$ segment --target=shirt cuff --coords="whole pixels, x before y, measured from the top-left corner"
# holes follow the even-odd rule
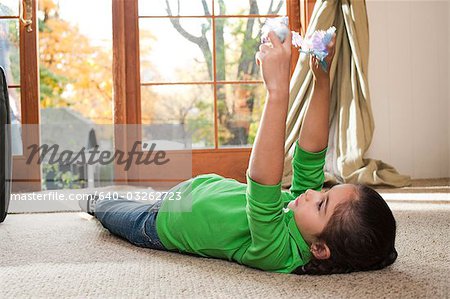
[[[298,143],[298,139],[295,143],[295,149],[292,162],[293,161],[301,161],[302,164],[311,165],[323,164],[325,159],[328,147],[324,148],[324,149],[318,152],[313,152],[307,151],[301,148]]]
[[[247,182],[247,193],[250,198],[256,201],[263,202],[274,202],[281,197],[281,181],[275,185],[265,185],[258,183],[252,179],[249,175],[249,171],[248,168],[246,172]]]

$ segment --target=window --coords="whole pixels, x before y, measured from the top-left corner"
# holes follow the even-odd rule
[[[21,102],[20,63],[20,42],[19,5],[17,0],[13,1],[10,0],[0,4],[0,66],[4,68],[7,78],[10,102],[11,114],[11,120],[14,125],[14,129],[19,129],[18,125],[21,123]],[[13,144],[12,149],[13,155],[19,156],[22,155],[22,138],[20,134],[20,130],[12,130],[13,140]]]
[[[123,69],[132,70],[136,66],[136,74],[124,73],[124,80],[128,81],[128,95],[122,94],[128,100],[119,99],[119,106],[126,107],[118,122],[133,121],[144,124],[180,124],[192,138],[193,168],[193,175],[210,172],[214,172],[243,181],[251,148],[257,129],[265,98],[265,92],[254,57],[260,43],[260,30],[266,18],[282,16],[295,8],[284,0],[257,0],[244,2],[221,0],[167,1],[163,0],[151,1],[142,0],[137,3],[133,1],[116,2],[116,15],[124,17],[123,36],[126,45],[116,57],[126,56]],[[299,31],[298,21],[293,20],[291,24],[293,30]]]
[[[89,140],[99,146],[99,151],[112,150],[112,129],[110,125],[113,121],[112,112],[113,107],[112,68],[112,0],[38,0],[38,9],[37,18],[39,30],[38,41],[39,45],[40,105],[40,140],[42,145],[50,145],[57,144],[60,152],[64,150],[79,152],[82,146],[87,146]],[[110,182],[113,176],[112,166],[99,165],[89,166],[85,163],[51,163],[47,156],[41,163],[42,188],[46,190],[55,189],[72,189],[93,186],[95,181],[97,185]]]
[[[292,30],[300,31],[300,19],[305,20],[298,5],[304,8],[313,1],[279,0],[260,0],[240,2],[229,0],[215,0],[169,1],[170,14],[165,0],[101,0],[103,8],[93,8],[94,2],[84,5],[91,11],[102,10],[102,15],[108,15],[112,4],[112,25],[102,21],[101,28],[112,27],[113,55],[112,59],[113,107],[103,100],[105,117],[87,113],[83,115],[93,121],[120,124],[144,124],[173,123],[185,126],[186,131],[192,134],[193,140],[192,175],[209,172],[214,172],[243,181],[254,136],[258,125],[260,112],[264,99],[262,84],[253,63],[253,58],[260,25],[265,18],[288,14]],[[45,0],[3,0],[0,5],[0,63],[7,69],[17,122],[24,124],[41,124],[40,114],[41,102],[47,91],[40,91],[38,61],[45,67],[45,50],[40,53],[37,45],[43,40],[38,40],[39,24],[42,25],[42,5],[51,1]],[[14,190],[39,190],[41,185],[40,169],[34,169],[25,163],[27,144],[39,144],[39,128],[30,131],[22,130],[22,156],[19,149],[14,157]],[[19,19],[21,1],[24,5],[24,17],[31,19],[30,32]],[[161,51],[173,53],[168,61],[163,62]],[[167,47],[163,47],[169,35],[178,37]],[[127,174],[115,173],[116,178],[127,180]],[[70,17],[66,14],[58,16],[70,23]],[[177,67],[180,60],[191,65]],[[85,13],[77,12],[75,17],[82,19]],[[249,46],[249,51],[243,51],[241,46]],[[293,51],[293,68],[297,52]],[[179,108],[177,114],[173,112],[175,106]],[[192,36],[201,37],[192,42]],[[19,181],[27,181],[22,186]],[[188,34],[182,34],[183,28]],[[103,29],[103,33],[111,32]]]
[[[112,124],[112,31],[111,0],[98,0],[94,1],[86,0],[38,0],[39,50],[40,94],[41,124],[61,123],[63,109],[67,111],[64,115],[68,123],[77,116],[80,122],[91,122],[97,124]]]
[[[142,123],[177,123],[185,126],[192,139],[192,148],[250,147],[253,142],[264,102],[265,92],[254,57],[260,43],[260,30],[266,18],[286,15],[285,0],[272,1],[262,0],[249,2],[220,0],[212,1],[203,0],[189,1],[150,1],[140,0],[139,5],[139,26],[141,95]]]
[[[22,14],[19,8],[21,0],[8,0],[0,2],[0,65],[6,69],[12,112],[13,162],[13,192],[17,190],[26,191],[40,190],[40,172],[39,167],[26,165],[27,145],[39,143],[39,131],[36,126],[26,127],[20,127],[23,125],[39,123],[38,102],[38,84],[36,34],[36,23],[34,22],[27,26],[20,20],[19,16],[33,20],[35,2],[31,0],[23,0],[25,7]]]

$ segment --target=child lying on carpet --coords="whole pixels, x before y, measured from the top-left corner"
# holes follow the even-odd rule
[[[271,42],[262,45],[256,56],[267,91],[267,98],[246,174],[247,185],[215,174],[203,174],[183,182],[172,188],[167,194],[179,194],[180,200],[159,200],[153,203],[124,200],[101,200],[95,198],[79,203],[83,210],[93,215],[112,233],[126,239],[137,246],[229,260],[255,268],[274,272],[304,274],[328,274],[381,269],[393,263],[398,255],[394,247],[396,228],[396,223],[392,213],[385,201],[376,191],[364,185],[345,184],[337,185],[325,192],[321,190],[324,182],[324,167],[328,141],[328,127],[330,95],[329,67],[334,56],[335,36],[327,46],[328,52],[326,63],[328,70],[324,70],[313,55],[309,58],[314,77],[314,89],[295,148],[292,164],[293,170],[293,181],[289,191],[281,190],[281,180],[283,172],[286,119],[288,110],[291,49],[292,35],[290,31],[282,43],[272,30],[268,36]]]

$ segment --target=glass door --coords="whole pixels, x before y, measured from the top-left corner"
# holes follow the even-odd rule
[[[97,145],[99,151],[112,151],[113,98],[112,43],[112,0],[38,0],[37,20],[38,24],[39,66],[39,92],[40,122],[41,132],[40,136],[42,145],[58,145],[57,155],[61,158],[63,151],[81,153],[85,147]],[[113,179],[113,167],[79,160],[65,163],[62,158],[56,164],[47,155],[41,164],[42,190],[69,189],[81,189],[89,187],[97,187],[103,184],[111,184]]]
[[[39,144],[39,129],[37,125],[39,121],[38,80],[38,70],[36,34],[36,2],[32,0],[5,0],[0,3],[0,64],[6,71],[11,110],[13,158],[13,191],[29,191],[40,190],[40,170],[38,165],[27,164],[26,158],[29,151],[28,147],[33,144]]]

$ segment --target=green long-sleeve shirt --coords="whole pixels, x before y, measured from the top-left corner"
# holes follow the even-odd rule
[[[296,226],[292,211],[283,210],[287,204],[308,189],[320,190],[323,186],[325,157],[327,148],[317,153],[308,152],[300,148],[297,140],[292,162],[293,172],[292,187],[287,191],[281,190],[281,182],[276,185],[263,185],[256,182],[246,173],[247,184],[215,174],[199,175],[172,188],[169,192],[178,192],[182,200],[164,200],[156,221],[157,233],[163,245],[168,249],[201,256],[228,259],[252,267],[275,272],[289,273],[308,262],[311,258],[309,248]]]

